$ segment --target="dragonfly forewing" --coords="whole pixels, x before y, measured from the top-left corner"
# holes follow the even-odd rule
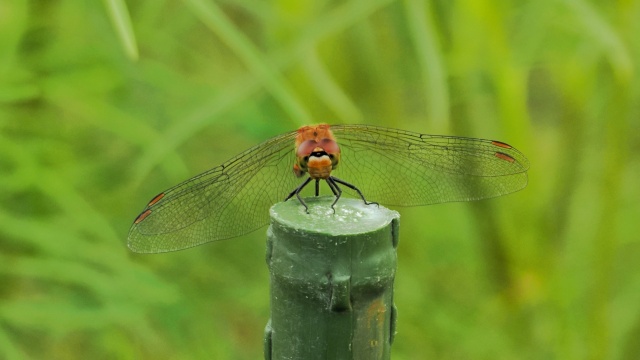
[[[292,145],[295,131],[268,140],[242,153],[221,165],[175,186],[164,192],[162,198],[149,205],[141,215],[147,213],[141,222],[134,222],[128,237],[128,246],[134,251],[144,253],[154,253],[180,250],[208,242],[236,237],[253,231],[267,223],[269,207],[282,200],[287,193],[301,181],[292,174],[292,165],[295,159],[295,153]]]

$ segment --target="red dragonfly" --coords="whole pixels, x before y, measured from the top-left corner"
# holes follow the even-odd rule
[[[461,137],[421,134],[402,130],[366,125],[331,125],[322,124],[304,127],[272,138],[241,153],[223,164],[185,181],[155,196],[133,223],[128,236],[128,245],[131,250],[142,253],[156,253],[180,250],[212,241],[232,238],[251,232],[269,222],[268,208],[277,202],[296,196],[306,209],[306,205],[300,194],[306,185],[315,180],[315,196],[319,195],[320,180],[325,180],[335,197],[332,207],[339,201],[344,186],[353,191],[367,204],[382,204],[396,206],[415,206],[457,201],[468,201],[500,196],[520,190],[526,186],[529,163],[525,156],[512,146],[500,141]]]

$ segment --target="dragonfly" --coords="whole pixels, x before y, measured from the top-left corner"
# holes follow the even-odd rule
[[[322,124],[308,126],[271,138],[239,154],[222,164],[172,187],[153,197],[134,221],[128,235],[128,246],[132,251],[142,253],[157,253],[181,250],[213,241],[234,238],[254,231],[270,222],[268,209],[277,202],[297,198],[301,205],[308,209],[301,194],[308,184],[315,181],[315,195],[319,196],[319,185],[324,180],[335,197],[332,207],[340,200],[343,185],[351,196],[359,196],[367,205],[381,204],[391,206],[418,206],[449,202],[478,200],[500,196],[522,190],[527,184],[528,159],[519,151],[505,142],[467,137],[422,134],[398,129],[367,125],[333,125]]]

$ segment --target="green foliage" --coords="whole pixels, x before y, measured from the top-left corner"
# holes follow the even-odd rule
[[[520,148],[531,160],[529,187],[521,192],[501,199],[403,210],[395,300],[399,310],[398,334],[392,349],[393,359],[636,359],[640,354],[636,339],[640,332],[640,240],[638,236],[640,159],[640,1],[599,2],[586,0],[488,1],[353,0],[342,2],[160,0],[87,2],[66,0],[42,1],[8,0],[0,6],[0,358],[15,359],[254,359],[262,357],[262,332],[269,315],[267,270],[264,260],[264,229],[245,237],[170,254],[147,256],[132,255],[125,247],[128,227],[146,202],[159,191],[218,164],[261,140],[308,123],[371,123],[415,131],[500,139]]]

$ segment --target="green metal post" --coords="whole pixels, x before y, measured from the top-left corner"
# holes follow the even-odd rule
[[[271,209],[271,224],[268,231],[267,260],[271,276],[271,318],[265,330],[265,359],[281,360],[286,359],[389,359],[395,328],[396,311],[393,302],[393,283],[395,274],[399,216],[397,212],[374,205],[365,205],[362,200],[341,198],[335,206],[335,214],[331,207],[334,196],[306,198],[309,214],[296,199],[274,205]]]

